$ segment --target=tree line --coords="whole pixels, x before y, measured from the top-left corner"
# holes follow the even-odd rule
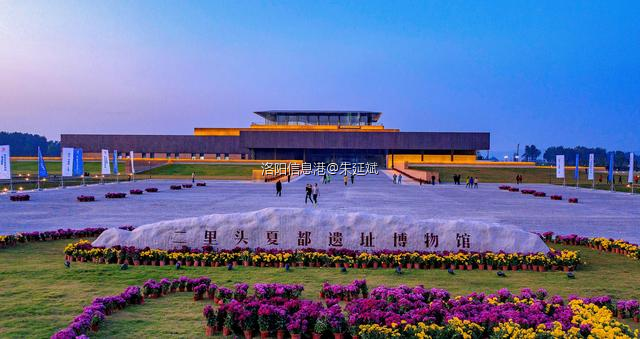
[[[35,134],[16,132],[0,132],[0,145],[10,145],[11,153],[12,156],[37,156],[37,148],[40,147],[43,154],[43,156],[60,156],[61,152],[60,141],[47,140],[46,137]]]
[[[576,154],[579,154],[579,165],[584,166],[588,166],[589,158],[589,154],[594,153],[594,166],[609,166],[609,153],[614,152],[614,168],[619,169],[628,169],[629,165],[630,152],[616,151],[608,151],[604,148],[597,147],[592,148],[581,146],[573,147],[553,146],[547,148],[542,156],[544,162],[551,164],[555,164],[556,160],[556,155],[565,155],[565,164],[571,166],[575,166]],[[525,152],[522,156],[523,159],[530,161],[536,161],[541,152],[533,145],[529,145],[525,147]],[[634,155],[634,162],[636,169],[640,159],[640,155]]]

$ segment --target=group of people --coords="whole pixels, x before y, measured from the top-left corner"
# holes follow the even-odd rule
[[[313,207],[317,206],[318,200],[319,188],[317,183],[314,184],[316,185],[307,184],[305,187],[305,193],[306,191],[305,200],[305,204],[307,204],[309,200],[315,206]]]
[[[324,175],[323,173],[323,179],[322,183],[325,184],[329,184],[331,181],[331,176],[325,173]]]
[[[453,177],[454,184],[459,185],[461,184],[461,179],[462,175],[460,174],[454,174]],[[469,178],[468,176],[467,179]]]
[[[479,179],[476,177],[470,177],[468,176],[466,180],[466,188],[478,188]]]
[[[344,184],[346,186],[348,185],[349,177],[346,173],[343,178]],[[355,178],[355,174],[352,173],[350,176],[350,180],[352,185],[354,184]]]
[[[318,205],[318,200],[319,190],[318,183],[313,184],[315,185],[307,184],[306,183],[305,190],[305,204],[306,204],[310,201],[314,206],[314,207]],[[281,198],[282,194],[282,187],[283,189],[282,183],[279,179],[275,184],[276,188],[276,196]]]
[[[393,177],[393,183],[396,184],[401,184],[402,182],[402,174],[395,174],[394,172]]]

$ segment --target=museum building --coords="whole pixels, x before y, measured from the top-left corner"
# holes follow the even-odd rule
[[[128,135],[106,134],[61,134],[62,147],[82,148],[87,156],[99,156],[101,149],[118,150],[120,156],[125,157],[133,150],[135,158],[196,160],[207,159],[230,160],[298,160],[306,162],[377,162],[380,166],[393,167],[396,162],[455,163],[471,163],[476,161],[476,152],[490,149],[490,134],[486,132],[402,132],[397,129],[386,128],[379,122],[382,112],[360,111],[272,110],[253,112],[263,120],[244,128],[195,128],[193,135]]]

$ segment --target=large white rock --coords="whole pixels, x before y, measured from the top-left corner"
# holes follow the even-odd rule
[[[115,245],[172,249],[186,246],[197,248],[210,244],[217,249],[231,249],[236,247],[293,249],[308,248],[326,249],[340,248],[371,251],[384,250],[457,251],[462,250],[479,252],[494,251],[529,253],[550,251],[537,235],[509,225],[468,220],[441,220],[433,219],[421,220],[406,216],[380,215],[365,213],[338,213],[321,210],[290,208],[268,208],[251,212],[227,214],[218,214],[159,222],[141,226],[130,232],[114,228],[106,230],[93,242],[93,246],[111,247]],[[403,237],[406,242],[403,247]]]

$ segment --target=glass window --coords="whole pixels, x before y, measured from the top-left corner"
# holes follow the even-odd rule
[[[312,125],[317,125],[318,123],[318,116],[314,115],[309,115],[307,120],[307,124]]]
[[[348,117],[349,119],[349,117],[345,115],[341,116],[340,117],[340,125],[348,125],[349,123]]]
[[[290,115],[288,119],[288,125],[297,125],[298,123],[298,116],[294,115]]]
[[[332,115],[333,116],[329,116],[329,124],[332,125],[338,125],[339,123],[339,121],[338,116]]]
[[[360,125],[367,125],[367,116],[365,115],[361,115],[360,118]]]
[[[278,125],[282,125],[286,124],[287,121],[286,116],[282,115],[278,115],[277,118],[277,123]]]
[[[329,123],[329,117],[325,115],[320,115],[319,118],[319,124],[322,125],[328,125]]]
[[[358,125],[358,115],[354,114],[350,116],[350,125]]]

